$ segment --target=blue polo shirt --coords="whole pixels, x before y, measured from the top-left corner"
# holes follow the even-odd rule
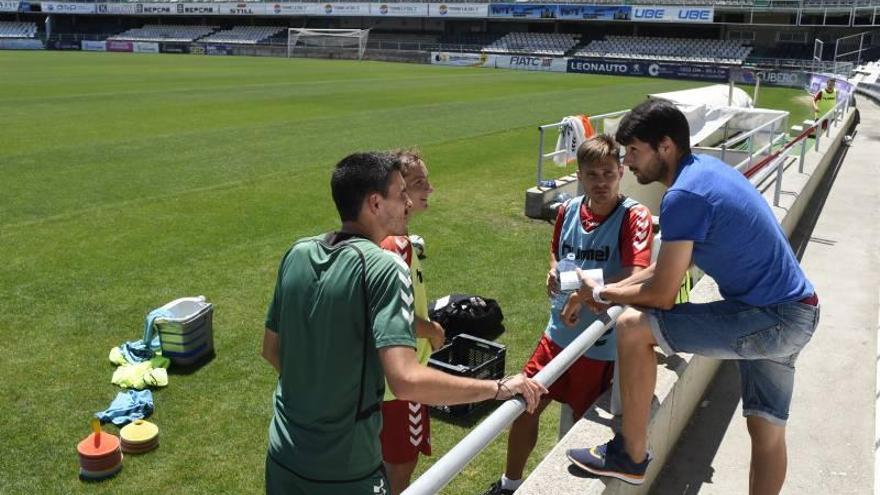
[[[705,155],[688,155],[680,163],[673,183],[662,199],[660,217],[662,240],[666,242],[686,240],[693,241],[693,262],[716,280],[723,298],[757,306],[764,306],[803,299],[814,293],[814,289],[803,273],[785,234],[767,203],[758,191],[742,174],[718,159]]]

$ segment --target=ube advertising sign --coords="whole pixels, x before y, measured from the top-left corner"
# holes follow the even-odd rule
[[[688,23],[713,23],[714,11],[713,7],[694,7],[672,6],[634,6],[632,10],[632,20],[642,22]]]
[[[568,59],[567,72],[576,73],[623,75],[678,79],[690,79],[720,82],[728,82],[729,74],[729,69],[724,67],[642,62],[612,62],[600,60]]]

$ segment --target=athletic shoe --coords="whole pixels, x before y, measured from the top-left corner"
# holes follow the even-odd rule
[[[646,469],[651,460],[650,452],[641,463],[633,462],[625,450],[622,436],[618,434],[608,443],[591,448],[577,449],[569,449],[566,454],[570,461],[580,468],[596,475],[612,477],[634,485],[641,485],[644,481]]]
[[[514,490],[501,489],[501,480],[498,480],[490,486],[488,490],[481,495],[514,495]]]

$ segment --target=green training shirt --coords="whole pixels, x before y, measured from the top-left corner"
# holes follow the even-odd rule
[[[297,241],[283,257],[265,326],[279,335],[281,371],[274,396],[274,413],[269,430],[269,454],[277,462],[304,478],[330,481],[351,480],[370,475],[382,462],[380,441],[381,417],[379,408],[383,399],[384,376],[377,349],[397,345],[416,347],[413,329],[413,294],[409,268],[400,257],[363,238],[346,234],[332,234]],[[366,292],[364,288],[364,264],[354,247],[360,249],[366,265]],[[362,419],[357,418],[359,402]]]

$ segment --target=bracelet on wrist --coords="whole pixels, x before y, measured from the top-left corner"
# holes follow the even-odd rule
[[[513,376],[509,376],[496,380],[497,388],[495,396],[494,395],[493,400],[498,400],[503,388],[512,398],[513,394],[512,391],[507,387],[506,382],[510,380]]]

